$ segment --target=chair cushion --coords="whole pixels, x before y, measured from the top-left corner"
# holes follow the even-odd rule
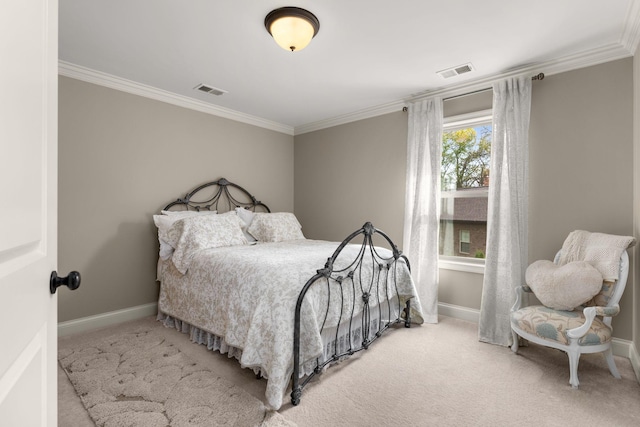
[[[525,278],[526,283],[532,290],[541,303],[546,306],[558,310],[572,310],[586,302],[600,292],[603,282],[601,273],[587,262],[581,261],[571,262],[561,266],[546,260],[540,260],[533,263],[526,269]]]
[[[595,295],[592,299],[583,304],[585,306],[599,306],[603,307],[608,306],[611,299],[618,283],[618,281],[604,281],[601,289],[599,293]]]
[[[544,306],[529,306],[511,313],[511,323],[524,331],[537,336],[545,340],[552,341],[567,345],[569,344],[569,340],[565,331],[581,326],[586,320],[581,308],[574,311],[566,311],[554,310]],[[587,334],[578,340],[579,345],[585,346],[603,344],[611,341],[612,330],[602,322],[601,318],[596,317],[593,322],[591,327]]]

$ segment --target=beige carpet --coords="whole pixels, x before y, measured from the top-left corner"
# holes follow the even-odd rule
[[[193,426],[275,426],[287,425],[282,416],[275,412],[267,410],[262,402],[230,381],[219,376],[205,365],[196,362],[186,355],[178,346],[164,338],[166,331],[144,321],[140,326],[104,337],[102,333],[92,334],[61,341],[58,352],[59,364],[65,372],[95,424],[108,427],[125,426],[147,427],[166,426],[184,427]]]
[[[441,316],[440,323],[391,331],[355,358],[330,369],[305,388],[300,405],[295,407],[288,402],[278,411],[283,418],[276,421],[294,423],[300,426],[620,426],[640,426],[640,388],[628,359],[615,357],[622,379],[617,380],[611,376],[601,355],[588,355],[581,358],[579,369],[580,388],[572,389],[568,383],[568,362],[565,353],[532,345],[521,349],[517,356],[509,349],[481,343],[477,339],[477,326],[472,323]],[[195,362],[202,364],[218,376],[229,381],[258,399],[264,400],[265,380],[256,380],[252,371],[240,368],[236,361],[190,342],[187,335],[166,329],[150,318],[119,326],[127,329],[151,325]],[[82,427],[92,423],[82,424],[82,417],[88,417],[63,373],[60,381],[59,426]],[[61,346],[69,338],[60,338]],[[109,328],[111,333],[119,328]]]

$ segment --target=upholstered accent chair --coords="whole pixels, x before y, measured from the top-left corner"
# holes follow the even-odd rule
[[[627,252],[623,250],[620,257],[618,281],[603,281],[603,285],[599,293],[589,301],[571,311],[553,309],[543,305],[523,306],[524,294],[533,290],[525,284],[516,288],[516,301],[511,310],[510,320],[513,337],[512,351],[517,353],[519,346],[519,337],[540,345],[562,350],[568,354],[571,387],[578,387],[578,362],[581,354],[603,352],[611,374],[616,378],[621,378],[614,361],[611,345],[612,335],[611,318],[620,312],[619,302],[626,286],[629,266],[629,258]],[[558,251],[553,263],[558,264],[562,251]]]

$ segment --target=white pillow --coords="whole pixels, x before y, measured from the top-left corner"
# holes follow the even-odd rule
[[[189,267],[192,257],[197,251],[205,249],[238,245],[243,245],[248,243],[241,229],[241,220],[235,215],[208,215],[183,218],[175,222],[166,234],[167,241],[175,250],[172,257],[172,261],[180,273],[185,274]]]
[[[174,249],[167,241],[166,235],[171,226],[178,218],[173,219],[171,217],[164,215],[153,215],[154,224],[155,224],[158,230],[158,240],[160,245],[160,249],[159,254],[161,259],[166,260],[170,258],[172,254]]]
[[[154,223],[158,229],[158,238],[160,247],[159,256],[164,260],[168,260],[172,256],[174,249],[167,241],[166,234],[169,229],[177,220],[189,217],[216,214],[218,211],[168,211],[162,210],[160,215],[153,215]]]
[[[243,222],[242,229],[245,236],[249,242],[255,242],[256,240],[247,230],[251,223],[254,217],[255,213],[247,209],[238,206],[235,210],[238,216]]]
[[[584,261],[571,262],[561,266],[547,260],[540,260],[533,263],[525,270],[525,281],[542,304],[553,309],[570,311],[588,301],[601,291],[603,283],[602,274],[590,264]]]
[[[251,235],[261,242],[277,242],[291,240],[305,239],[301,229],[302,227],[293,213],[279,212],[281,213],[255,213],[252,221],[247,230]]]

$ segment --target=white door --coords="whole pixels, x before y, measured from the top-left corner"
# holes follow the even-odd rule
[[[48,284],[51,271],[56,269],[57,257],[57,65],[58,0],[1,0],[0,5],[0,426],[55,426],[57,422],[57,378],[56,373],[57,333],[57,296],[50,293]]]

